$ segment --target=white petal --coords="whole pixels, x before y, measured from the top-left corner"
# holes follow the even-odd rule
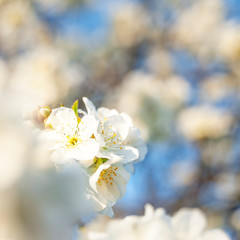
[[[91,139],[87,141],[79,144],[74,147],[73,148],[70,152],[69,150],[69,157],[74,158],[72,159],[78,160],[80,164],[86,167],[88,167],[93,164],[94,157],[96,156],[99,149],[99,144],[93,139]]]
[[[81,139],[84,140],[89,138],[94,134],[97,132],[98,122],[94,116],[89,115],[85,115],[81,120],[81,122],[79,124],[79,134]]]
[[[106,208],[108,203],[106,199],[105,199],[100,195],[96,192],[91,189],[88,189],[88,198],[90,202],[91,206],[92,205],[94,210],[99,211],[100,211]]]
[[[120,196],[119,190],[118,189],[114,183],[111,187],[109,185],[104,182],[102,182],[102,184],[97,186],[98,193],[102,195],[104,198],[111,202],[116,202]]]
[[[106,146],[106,142],[104,140],[103,136],[97,132],[95,134],[96,141],[99,143],[100,147],[105,147]],[[99,129],[98,131],[100,131]]]
[[[81,109],[78,109],[77,112],[81,114],[86,115],[87,113]]]
[[[113,217],[114,215],[114,214],[113,210],[111,206],[108,206],[101,211],[99,212],[102,214],[106,215],[110,217]],[[105,238],[103,239],[105,240]],[[97,240],[99,240],[98,238]]]
[[[123,112],[123,113],[120,114],[128,124],[129,126],[133,126],[132,120],[129,115]]]
[[[67,134],[71,134],[74,133],[77,127],[77,118],[74,112],[71,108],[61,107],[59,108],[53,109],[50,115],[47,120],[46,124],[52,126],[55,130],[63,132]]]
[[[126,182],[128,182],[131,176],[131,174],[128,170],[131,168],[132,170],[133,166],[131,164],[127,164],[129,165],[121,166],[118,168],[117,173],[118,174],[124,178]]]
[[[114,151],[114,155],[120,156],[121,158],[121,163],[128,163],[134,160],[138,159],[139,155],[139,153],[137,149],[133,147],[129,146],[122,146],[122,149],[118,149],[117,151]]]
[[[97,157],[100,158],[104,158],[111,159],[112,161],[112,157],[113,157],[111,152],[108,151],[103,149],[100,149],[98,153],[97,152]],[[118,160],[119,162],[119,159]]]
[[[89,179],[89,183],[90,185],[94,190],[95,191],[97,192],[97,188],[96,185],[100,175],[102,171],[103,170],[104,170],[110,167],[112,165],[110,165],[106,163],[101,165],[100,165],[97,170]]]
[[[106,149],[101,149],[101,150],[98,154],[99,158],[100,156],[102,157],[110,159],[112,163],[120,163],[125,164],[135,160],[138,159],[139,155],[138,149],[135,148],[130,146],[122,146],[121,145],[122,149],[110,149],[104,150]]]
[[[131,175],[128,171],[130,169],[125,169],[125,166],[121,166],[117,165],[112,166],[107,163],[100,165],[96,172],[89,178],[90,185],[94,190],[100,194],[109,201],[113,202],[117,201],[117,199],[123,196],[126,190],[126,184],[129,180]],[[101,185],[100,186],[97,182],[99,178],[101,172],[104,170],[108,171],[108,167],[109,169],[111,167],[116,168],[117,166],[117,170],[115,170],[116,176],[112,175],[113,180],[112,181],[113,185],[107,184],[103,181],[101,181]]]
[[[116,116],[111,116],[104,121],[103,126],[104,129],[106,130],[110,129],[118,136],[116,137],[121,137],[123,141],[126,137],[127,137],[129,129],[129,125],[128,124],[123,117],[119,115],[114,115]]]
[[[172,221],[177,236],[181,239],[193,239],[200,235],[200,234],[206,226],[206,219],[203,213],[198,209],[190,209],[184,208],[180,210],[173,216]]]
[[[134,147],[138,149],[139,155],[137,161],[142,161],[144,159],[147,152],[147,147],[143,140],[141,138],[140,134],[140,130],[138,128],[132,127],[130,128],[129,129],[128,135],[126,139],[126,140],[129,144],[129,145]]]
[[[122,175],[116,174],[118,175],[114,177],[114,181],[118,188],[120,193],[120,196],[118,197],[123,197],[126,192],[127,184],[128,181],[121,176]]]
[[[52,150],[56,149],[60,147],[64,147],[67,141],[66,135],[65,137],[62,133],[52,130],[47,129],[43,131],[42,131],[39,137],[39,140],[41,144],[47,148],[45,149]]]
[[[88,114],[92,115],[96,115],[96,109],[93,103],[88,98],[84,97],[82,98],[88,113]]]
[[[117,110],[113,109],[110,109],[102,107],[97,110],[98,116],[100,120],[104,120],[104,119],[114,115],[118,115],[119,114]]]
[[[69,147],[63,146],[65,147],[57,148],[51,155],[51,160],[59,164],[65,164],[75,160],[79,161],[80,164],[85,167],[88,167],[93,164],[93,160],[96,155],[98,151],[99,147],[98,143],[94,140],[92,139],[74,146]]]

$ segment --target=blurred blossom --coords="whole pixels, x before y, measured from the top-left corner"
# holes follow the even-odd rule
[[[190,7],[187,8],[181,12],[177,20],[173,29],[175,40],[177,45],[179,44],[203,57],[207,56],[212,54],[215,44],[219,41],[218,30],[219,25],[221,24],[224,18],[224,9],[222,0],[203,0],[201,1],[193,1]],[[195,25],[197,19],[201,19],[201,21],[198,21],[197,28]],[[191,32],[188,31],[191,29]]]
[[[89,214],[89,208],[86,199],[84,181],[82,174],[74,169],[69,170],[64,173],[57,173],[54,169],[45,171],[34,171],[29,169],[13,187],[7,190],[1,192],[0,209],[1,207],[0,226],[0,235],[1,239],[7,238],[12,239],[30,239],[47,239],[51,240],[56,239],[71,239],[72,229],[73,226],[83,220],[79,217],[84,217],[84,215]]]
[[[180,130],[184,135],[186,137],[191,140],[200,140],[206,138],[218,138],[223,136],[229,133],[231,126],[233,122],[233,117],[231,114],[223,112],[222,110],[209,106],[195,106],[197,107],[192,107],[184,109],[179,115],[178,120],[178,125]]]
[[[239,58],[240,40],[240,25],[232,20],[228,21],[224,19],[226,14],[224,6],[224,1],[220,0],[211,0],[213,1],[204,0],[202,1],[197,1],[190,7],[181,13],[173,29],[173,35],[177,38],[176,45],[181,45],[197,54],[198,56],[203,57],[218,57],[224,61],[229,65],[229,61],[234,61]],[[198,27],[191,26],[196,18],[202,20],[198,23]],[[189,29],[192,29],[191,34],[187,33]],[[204,37],[208,35],[208,38]]]
[[[230,61],[235,61],[239,59],[240,55],[240,24],[237,24],[229,21],[222,25],[221,27],[217,43],[217,52],[224,60],[225,58],[227,62]]]
[[[44,40],[46,32],[43,25],[39,21],[36,16],[32,8],[30,1],[26,0],[14,0],[10,1],[5,1],[2,3],[0,3],[0,36],[1,50],[6,53],[12,53],[20,47],[26,47],[26,44],[34,43]]]
[[[171,217],[165,213],[164,209],[159,208],[154,211],[153,207],[149,205],[146,205],[145,210],[145,216],[129,216],[121,220],[113,220],[109,222],[105,228],[105,231],[100,232],[94,231],[88,231],[87,238],[83,238],[81,239],[98,240],[105,240],[130,239],[128,240],[142,239],[157,240],[161,235],[161,239],[166,240],[209,240],[215,238],[219,240],[227,240],[231,239],[223,231],[219,229],[215,229],[205,230],[207,224],[207,220],[203,213],[200,209],[194,209],[182,208]]]
[[[105,215],[97,215],[96,218],[95,218],[83,227],[80,229],[81,233],[79,239],[84,240],[89,240],[89,235],[96,235],[93,233],[97,233],[96,236],[98,236],[98,234],[102,232],[104,234],[103,232],[105,232],[106,228],[108,225],[108,223],[113,219]]]
[[[121,104],[121,101],[126,101],[128,97],[136,98],[140,98],[144,96],[155,98],[158,102],[171,107],[176,107],[184,103],[188,99],[189,95],[190,87],[188,83],[181,77],[176,75],[172,75],[165,79],[162,79],[154,75],[148,74],[138,71],[128,73],[124,79],[124,82],[119,90],[119,94],[123,94],[122,100],[119,99],[121,108],[128,105]]]
[[[168,52],[163,49],[157,49],[153,48],[149,53],[147,60],[147,65],[150,71],[154,73],[159,76],[165,77],[171,74],[172,70],[172,61],[171,56]]]
[[[116,103],[116,108],[127,113],[132,116],[135,124],[141,128],[145,139],[153,138],[155,137],[150,135],[153,134],[159,138],[164,137],[164,135],[168,135],[171,127],[172,116],[171,115],[172,109],[180,107],[189,97],[190,86],[184,79],[176,75],[170,76],[165,79],[160,79],[156,76],[138,71],[134,71],[126,75],[122,84],[117,90],[115,95],[109,95],[106,101],[110,102],[110,99],[115,98],[113,99]]]
[[[175,75],[171,76],[160,83],[160,92],[162,100],[165,104],[170,106],[171,107],[175,107],[179,106],[187,101],[189,97],[190,91],[190,87],[187,81],[181,77],[179,76],[173,76]]]
[[[68,93],[71,88],[76,85],[80,84],[82,80],[81,72],[77,69],[69,65],[69,61],[68,57],[65,52],[51,46],[39,46],[34,49],[26,52],[13,60],[9,88],[15,91],[15,92],[28,95],[32,100],[32,105],[38,105],[42,106],[51,104],[55,104],[61,101]]]
[[[19,179],[23,173],[26,167],[27,162],[26,161],[28,157],[29,153],[29,149],[31,145],[30,140],[26,135],[27,131],[26,133],[18,124],[12,125],[5,122],[1,118],[0,129],[1,127],[0,142],[0,160],[1,158],[0,167],[0,188],[3,189],[9,187]]]
[[[134,2],[128,2],[123,5],[117,9],[113,16],[113,35],[114,39],[118,45],[125,47],[131,47],[138,43],[142,41],[145,36],[145,33],[147,30],[149,20],[149,16],[146,14],[145,10],[141,5],[140,3]]]
[[[232,82],[228,75],[219,74],[215,74],[205,79],[201,82],[201,94],[204,100],[217,101],[218,101],[234,93],[235,90]]]
[[[27,23],[30,20],[25,18],[25,16],[29,16],[30,17],[32,15],[30,9],[30,3],[26,1],[26,2],[19,0],[15,0],[17,1],[7,1],[1,5],[0,11],[1,13],[0,23],[1,25],[1,39],[3,39],[8,37],[12,34],[13,37],[16,32],[17,34],[17,30],[21,28],[22,24],[23,25]]]
[[[23,125],[23,119],[21,115],[22,109],[21,103],[24,103],[25,98],[11,93],[6,92],[1,94],[1,102],[6,103],[1,105],[0,118],[0,193],[0,239],[24,240],[41,239],[51,240],[70,239],[72,234],[72,227],[85,219],[83,218],[91,213],[91,209],[88,203],[87,198],[86,186],[87,180],[86,176],[80,168],[69,168],[61,173],[56,171],[50,164],[49,159],[44,159],[48,156],[39,154],[41,150],[37,144],[36,135]],[[46,163],[43,169],[41,164],[36,164],[40,161]]]

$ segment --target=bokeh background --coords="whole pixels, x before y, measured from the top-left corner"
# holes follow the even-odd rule
[[[156,207],[164,207],[170,214],[182,207],[200,207],[208,216],[210,225],[224,228],[235,239],[240,239],[240,80],[240,0],[81,0],[0,0],[0,85],[1,93],[9,91],[14,95],[24,95],[27,105],[26,116],[34,106],[43,106],[58,107],[60,102],[69,107],[74,101],[85,96],[90,98],[98,107],[104,106],[126,112],[133,118],[134,124],[140,128],[144,139],[148,145],[148,153],[144,161],[136,165],[135,174],[130,180],[125,197],[115,205],[116,218],[132,214],[142,214],[145,203],[150,203]]]

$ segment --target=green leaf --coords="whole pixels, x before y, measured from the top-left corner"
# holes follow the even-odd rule
[[[73,111],[74,111],[77,118],[78,118],[78,111],[77,113],[78,109],[78,100],[77,100],[73,103],[72,107]]]
[[[60,107],[66,107],[61,103],[60,103]]]

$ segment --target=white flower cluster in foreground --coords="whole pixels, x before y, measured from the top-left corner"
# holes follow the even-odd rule
[[[146,205],[145,214],[144,216],[129,216],[124,219],[120,220],[113,220],[109,222],[104,232],[87,231],[87,237],[83,236],[80,240],[86,239],[91,240],[121,240],[125,239],[130,240],[214,240],[212,239],[221,240],[230,240],[230,239],[225,232],[219,229],[215,229],[205,230],[207,223],[206,218],[203,213],[200,209],[194,209],[182,208],[171,217],[165,213],[164,209],[159,208],[154,211],[153,207],[150,205]]]
[[[113,215],[112,207],[118,199],[124,195],[126,189],[126,185],[133,171],[133,163],[139,161],[143,160],[147,150],[146,146],[141,138],[139,129],[133,126],[131,119],[127,114],[104,108],[96,109],[92,102],[86,98],[83,98],[87,111],[86,112],[78,108],[78,101],[73,104],[72,108],[62,107],[51,110],[46,108],[41,110],[43,116],[49,115],[45,122],[45,128],[41,133],[41,139],[51,152],[51,160],[60,168],[71,165],[79,166],[86,170],[89,177],[89,198],[94,201],[95,206],[95,210],[104,212],[109,215]]]

